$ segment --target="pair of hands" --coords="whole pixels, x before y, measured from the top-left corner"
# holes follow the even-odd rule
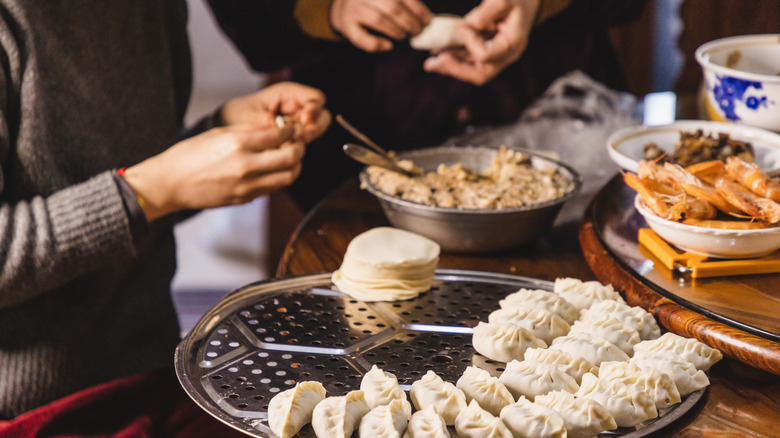
[[[465,25],[459,28],[466,47],[434,54],[424,62],[424,70],[451,76],[463,81],[481,85],[487,82],[520,57],[525,50],[540,0],[484,0],[464,17]],[[389,39],[400,40],[418,34],[431,19],[432,14],[420,0],[334,0],[330,13],[331,25],[354,45],[368,52],[390,51],[394,43]],[[376,32],[388,37],[377,36]]]
[[[136,193],[148,221],[179,210],[210,208],[244,203],[292,183],[299,175],[306,144],[323,133],[331,121],[331,114],[324,108],[325,96],[319,90],[299,84],[287,82],[272,85],[256,93],[231,100],[222,107],[220,116],[223,126],[179,142],[163,152],[127,169],[123,176]],[[292,122],[280,127],[276,121],[276,115],[283,115]]]

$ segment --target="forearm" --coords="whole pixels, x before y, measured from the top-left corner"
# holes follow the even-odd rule
[[[0,307],[4,308],[33,298],[73,279],[131,257],[134,252],[133,240],[128,219],[119,190],[110,172],[104,172],[85,182],[59,191],[46,198],[36,197],[28,201],[0,204],[0,246]]]

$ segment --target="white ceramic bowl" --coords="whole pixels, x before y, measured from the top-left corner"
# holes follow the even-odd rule
[[[684,224],[658,217],[644,205],[639,195],[637,194],[634,205],[638,212],[643,216],[650,227],[663,239],[682,250],[715,258],[722,258],[737,259],[761,257],[772,253],[780,249],[780,227],[739,230],[710,228]]]
[[[694,132],[700,129],[707,135],[717,136],[718,133],[726,133],[735,140],[750,142],[754,148],[756,164],[769,173],[774,174],[780,171],[780,136],[776,133],[762,129],[749,126],[731,123],[693,120],[684,120],[661,126],[653,126],[641,125],[621,129],[613,133],[607,140],[608,155],[622,169],[633,172],[637,171],[638,163],[643,157],[644,147],[649,143],[655,143],[661,148],[671,153],[679,140],[681,131],[689,131]]]
[[[765,34],[763,35],[747,35],[724,38],[705,43],[696,50],[695,57],[702,69],[704,82],[704,101],[707,115],[711,120],[736,122],[780,132],[780,62],[780,34]]]

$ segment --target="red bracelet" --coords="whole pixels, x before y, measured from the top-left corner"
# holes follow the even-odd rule
[[[122,167],[122,168],[117,169],[116,174],[119,176],[123,176],[125,172],[127,169],[126,167]]]

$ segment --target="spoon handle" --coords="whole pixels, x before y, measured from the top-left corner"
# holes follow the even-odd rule
[[[337,122],[354,136],[362,141],[377,152],[385,156],[388,156],[388,153],[384,149],[374,142],[364,134],[358,130],[344,119],[340,113],[336,117]]]

